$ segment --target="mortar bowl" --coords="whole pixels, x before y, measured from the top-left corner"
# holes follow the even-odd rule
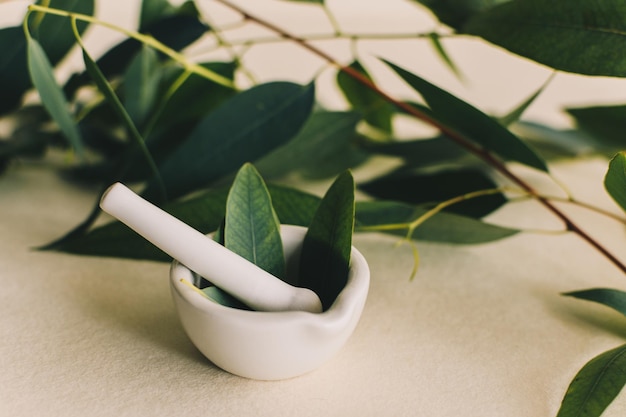
[[[319,314],[299,311],[265,312],[244,310],[221,305],[203,296],[180,280],[196,282],[198,277],[193,272],[177,261],[173,261],[170,271],[170,286],[175,306],[183,327],[193,344],[215,365],[233,374],[256,380],[277,380],[295,377],[309,372],[319,367],[337,353],[345,344],[355,329],[362,313],[369,288],[370,274],[368,265],[362,254],[353,245],[351,253],[351,261],[347,283],[329,309]],[[281,233],[287,267],[287,280],[297,275],[300,253],[306,229],[299,226],[281,225]]]

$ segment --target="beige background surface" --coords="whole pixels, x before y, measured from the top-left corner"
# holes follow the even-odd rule
[[[369,261],[372,273],[370,296],[357,331],[340,354],[319,370],[298,378],[276,382],[251,381],[224,373],[202,357],[183,333],[172,304],[167,281],[168,264],[84,257],[36,251],[31,248],[56,238],[81,220],[94,202],[95,194],[69,185],[52,175],[44,164],[19,163],[0,178],[0,370],[0,416],[198,416],[221,415],[256,416],[509,416],[554,416],[570,380],[587,360],[626,341],[625,319],[607,308],[559,296],[561,292],[598,286],[624,288],[626,281],[610,264],[574,236],[527,233],[499,242],[480,246],[419,245],[422,263],[415,281],[407,280],[414,259],[407,247],[396,248],[394,239],[373,234],[356,236],[356,245]],[[459,84],[432,59],[420,68],[422,74],[449,84],[451,88],[486,109],[509,109],[545,80],[548,70],[465,40],[450,42],[472,84]],[[621,81],[559,75],[527,117],[548,118],[556,125],[568,122],[554,111],[556,104],[619,100],[623,93]],[[556,176],[570,186],[578,198],[618,211],[600,186],[607,164],[602,158],[552,166]],[[400,24],[394,6],[406,10],[404,2],[343,2],[331,2],[345,21],[355,25],[384,20],[397,28]],[[318,67],[290,53],[287,61],[262,51],[250,57],[261,79],[270,78],[278,68],[280,77],[304,78]],[[559,226],[540,208],[529,202],[508,206],[491,217],[494,222],[535,229]],[[613,221],[579,209],[569,209],[574,217],[620,255],[626,242],[623,228]],[[102,15],[132,25],[134,2],[104,1]],[[384,48],[384,56],[416,67],[420,54],[368,43],[361,48]],[[277,14],[274,1],[239,2],[279,20],[291,16]],[[626,411],[626,395],[621,395],[604,415],[621,417]],[[524,170],[521,174],[542,188],[545,178]],[[340,100],[330,92],[321,99],[339,107]],[[345,45],[330,46],[338,54],[346,53]],[[311,25],[309,12],[298,19]],[[498,58],[498,65],[487,65],[488,59]],[[94,49],[102,38],[93,35]],[[289,4],[290,13],[302,13]],[[391,79],[391,90],[400,90]]]

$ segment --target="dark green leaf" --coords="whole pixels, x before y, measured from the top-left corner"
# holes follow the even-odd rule
[[[154,180],[163,196],[165,191],[163,187],[161,178],[155,163],[141,136],[131,118],[108,82],[100,70],[97,65],[89,55],[83,48],[83,57],[87,71],[92,77],[101,92],[112,107],[138,148],[153,172]]]
[[[69,239],[56,246],[49,248],[58,251],[84,255],[114,257],[151,260],[165,262],[172,261],[171,257],[167,255],[121,222],[115,221],[92,229],[88,234]],[[215,231],[220,225],[224,216],[228,189],[223,188],[207,191],[193,198],[183,201],[174,202],[163,207],[164,210],[203,233],[209,233]]]
[[[473,16],[483,12],[498,4],[506,2],[511,0],[413,0],[422,4],[431,10],[440,21],[456,29],[460,28],[467,20]]]
[[[360,119],[359,114],[352,112],[328,112],[323,111],[313,113],[301,131],[295,138],[254,164],[265,178],[281,176],[294,171],[299,172],[310,178],[325,178],[335,176],[347,169],[355,167],[364,161],[369,156],[357,147],[355,141],[357,135],[356,126]]]
[[[179,88],[169,97],[160,97],[161,101],[167,100],[157,119],[156,129],[165,129],[178,124],[196,120],[207,114],[224,101],[234,95],[236,91],[211,81],[196,74],[191,74]],[[224,63],[216,62],[201,64],[206,68],[231,80],[233,80],[236,67],[236,63]],[[164,76],[163,82],[166,91],[183,73],[183,69],[176,68]]]
[[[366,151],[376,154],[399,157],[403,159],[408,166],[417,167],[426,167],[443,163],[455,161],[467,155],[467,151],[455,144],[449,139],[442,136],[433,138],[402,141],[382,142],[362,142],[361,147]]]
[[[355,209],[354,192],[354,181],[350,172],[346,171],[338,177],[328,190],[315,213],[304,239],[299,268],[299,285],[313,290],[320,298],[324,311],[329,308],[346,284],[349,270]]]
[[[33,35],[38,41],[46,53],[52,65],[56,65],[68,52],[76,43],[76,40],[71,25],[70,19],[63,16],[57,16],[50,14],[43,14],[39,25],[33,28]],[[72,12],[91,16],[94,14],[95,4],[95,0],[51,0],[48,5],[49,7]],[[78,31],[82,34],[89,25],[85,22],[77,22]],[[30,20],[31,25],[38,20],[38,16],[36,12]],[[40,0],[38,4],[45,3]]]
[[[28,38],[27,43],[28,66],[31,79],[39,94],[43,104],[68,140],[79,155],[83,153],[82,139],[76,124],[69,112],[69,106],[61,89],[55,80],[52,67],[39,43],[34,38]]]
[[[143,46],[137,56],[132,60],[124,78],[124,102],[126,110],[136,126],[141,126],[144,122],[149,113],[154,107],[158,95],[158,91],[161,75],[157,53],[151,48],[147,46]]]
[[[565,110],[574,118],[578,127],[593,137],[592,145],[603,151],[608,151],[617,152],[626,148],[626,140],[624,136],[626,129],[626,105],[612,105],[610,106],[598,106],[579,108],[569,108]]]
[[[229,294],[214,286],[208,286],[201,290],[208,298],[215,302],[228,307],[246,310],[250,310],[250,308]]]
[[[590,75],[626,76],[626,21],[622,18],[626,13],[626,4],[621,0],[597,0],[592,2],[585,0],[514,0],[493,8],[472,18],[463,27],[464,32],[481,37],[510,51],[559,70]]]
[[[401,171],[392,173],[386,176],[377,178],[367,183],[360,185],[359,189],[378,199],[399,201],[415,205],[427,203],[437,203],[473,192],[497,188],[497,184],[487,175],[481,171],[469,168],[463,169],[445,170],[431,173],[427,172]],[[450,206],[447,211],[479,218],[492,212],[503,205],[507,201],[502,192],[472,199]]]
[[[445,48],[441,42],[440,35],[434,32],[429,34],[429,38],[433,47],[441,59],[448,67],[458,78],[462,78],[460,71]]]
[[[470,139],[503,158],[519,162],[543,171],[548,171],[546,164],[532,149],[499,123],[478,109],[452,95],[421,78],[391,63],[386,63],[423,97],[438,120],[453,129],[461,133]]]
[[[0,49],[2,53],[0,57],[0,115],[7,113],[18,107],[21,102],[22,96],[31,85],[31,81],[28,72],[26,54],[26,41],[22,26],[4,28],[0,29]]]
[[[367,123],[376,128],[388,133],[392,131],[392,116],[395,112],[395,108],[378,94],[363,86],[364,85],[342,71],[337,74],[337,82],[340,89],[343,93],[348,101],[355,110],[361,113]],[[359,72],[367,78],[371,80],[370,76],[359,62],[355,61],[349,67]]]
[[[168,0],[142,0],[140,14],[140,18],[139,25],[140,29],[145,28],[164,17],[169,16],[175,13],[176,9],[174,6],[170,4]]]
[[[599,303],[612,308],[622,314],[626,316],[626,292],[618,290],[605,288],[596,288],[592,289],[578,291],[565,293],[564,295]]]
[[[589,137],[579,130],[571,129],[562,130],[553,128],[549,126],[527,121],[521,121],[514,124],[513,128],[516,132],[516,134],[532,145],[541,155],[545,160],[555,159],[570,158],[590,153]]]
[[[285,261],[280,230],[280,224],[272,205],[270,194],[263,180],[257,170],[250,164],[245,164],[239,171],[230,190],[227,201],[224,230],[224,246],[260,267],[264,270],[281,279],[285,279]]]
[[[198,189],[234,171],[246,162],[256,160],[294,137],[304,124],[312,109],[314,98],[314,85],[303,86],[285,82],[273,82],[254,87],[238,94],[226,102],[203,119],[192,133],[165,161],[159,168],[169,198],[176,198]],[[157,184],[151,182],[144,192],[145,198],[153,199],[157,190]]]
[[[616,154],[609,164],[609,168],[604,180],[604,185],[609,194],[622,209],[626,211],[626,152],[621,152]]]
[[[162,43],[171,48],[178,51],[188,46],[199,38],[210,29],[196,17],[188,15],[176,15],[164,18],[148,26],[144,32],[149,34]],[[142,47],[141,43],[133,39],[127,39],[109,50],[100,58],[96,62],[104,76],[108,79],[122,74]],[[65,85],[64,90],[68,96],[73,96],[78,89],[89,81],[89,76],[85,73],[80,73],[72,76]]]
[[[589,361],[578,373],[568,388],[559,411],[556,417],[599,417],[620,392],[626,383],[626,344],[603,353]]]
[[[548,85],[554,77],[555,73],[552,73],[548,80],[526,99],[504,116],[499,118],[499,122],[504,126],[509,126],[514,123],[520,120],[522,115],[531,104],[535,102],[535,101]]]
[[[417,228],[412,236],[413,239],[433,242],[463,244],[474,244],[485,243],[509,237],[519,232],[518,230],[494,225],[471,218],[450,213],[440,212],[427,220]],[[425,214],[428,210],[422,207],[417,207],[404,203],[384,201],[357,202],[356,209],[356,232],[369,231],[374,227],[392,224],[408,224]],[[401,236],[407,236],[408,228],[393,230],[383,230],[384,232]]]

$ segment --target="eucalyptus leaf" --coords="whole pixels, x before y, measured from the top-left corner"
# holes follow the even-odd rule
[[[405,70],[387,61],[387,63],[393,70],[422,96],[439,121],[459,132],[488,150],[497,154],[502,158],[512,160],[543,171],[548,172],[548,168],[544,161],[526,144],[495,120],[478,109],[412,73]]]
[[[611,308],[626,316],[626,292],[618,290],[605,288],[595,288],[591,289],[564,293],[563,295],[599,303]]]
[[[439,20],[455,29],[459,29],[466,21],[472,17],[488,10],[498,4],[507,2],[511,0],[413,0],[420,3],[432,11]]]
[[[52,65],[56,65],[70,50],[77,43],[71,26],[70,19],[64,16],[57,16],[50,14],[40,14],[36,13],[30,18],[32,34],[41,45]],[[85,15],[93,16],[95,8],[95,0],[50,0],[49,2],[41,0],[37,4],[45,4],[52,8]],[[89,25],[87,22],[79,21],[77,27],[80,34],[84,33]]]
[[[392,117],[395,112],[395,108],[378,94],[367,88],[361,83],[342,71],[339,71],[337,77],[337,84],[347,100],[355,110],[361,113],[368,124],[384,132],[390,133],[392,130]],[[358,61],[354,61],[349,67],[371,80],[370,76],[362,65]]]
[[[272,201],[268,190],[262,178],[256,169],[250,164],[244,164],[237,174],[231,188],[227,199],[224,229],[224,246],[273,275],[281,279],[285,279],[285,260],[280,232],[280,224],[272,205]]]
[[[228,307],[240,309],[245,310],[250,310],[250,308],[238,300],[222,290],[215,286],[208,286],[201,290],[208,298],[215,302]]]
[[[498,188],[497,184],[487,175],[482,171],[470,168],[463,168],[459,169],[446,169],[435,172],[405,171],[395,172],[360,185],[359,189],[377,199],[398,201],[416,205],[427,203],[437,203],[473,192]],[[503,205],[507,200],[501,192],[472,199],[450,206],[447,211],[479,218],[489,214]]]
[[[534,92],[526,99],[513,109],[507,114],[499,118],[499,121],[502,125],[507,127],[520,120],[523,114],[535,101],[541,94],[550,83],[554,77],[555,73],[552,73],[550,77]]]
[[[441,59],[446,65],[457,77],[461,79],[462,77],[461,73],[458,67],[453,60],[443,45],[441,41],[441,36],[435,32],[431,32],[428,37],[435,51]]]
[[[141,126],[145,121],[150,111],[154,108],[158,94],[161,77],[161,73],[157,53],[150,47],[144,45],[136,57],[132,60],[124,78],[124,102],[126,110],[136,126]]]
[[[490,242],[506,238],[517,234],[520,230],[490,224],[473,218],[445,212],[440,212],[428,219],[416,229],[411,238],[417,240],[442,243],[463,244],[478,244]],[[356,223],[355,228],[356,232],[367,232],[377,228],[382,232],[399,236],[406,236],[408,231],[408,225],[428,212],[428,207],[417,207],[404,203],[389,201],[366,201],[356,203]],[[406,228],[388,229],[386,225],[406,225]]]
[[[20,105],[23,95],[31,85],[27,64],[26,53],[26,40],[24,36],[24,32],[21,26],[15,27],[0,28],[0,50],[3,52],[0,55],[0,91],[2,95],[0,102],[0,116],[13,110]]]
[[[354,196],[355,189],[354,180],[350,172],[346,171],[336,179],[324,196],[314,215],[303,242],[299,268],[299,285],[313,290],[319,297],[322,303],[323,310],[327,310],[347,283],[354,226],[355,205]]]
[[[162,130],[190,121],[194,122],[200,119],[226,100],[236,94],[235,90],[213,82],[194,73],[189,76],[169,97],[164,95],[158,101],[164,105],[158,116],[155,129]],[[233,81],[237,66],[236,62],[209,62],[200,65]],[[162,80],[163,89],[168,92],[177,79],[183,75],[184,70],[176,67],[165,73]]]
[[[514,53],[559,70],[589,75],[626,77],[626,21],[620,17],[626,15],[626,4],[621,0],[597,0],[592,2],[585,0],[514,0],[500,5],[482,13],[473,16],[461,29],[466,33],[479,36]]]
[[[609,164],[609,167],[604,179],[604,185],[608,193],[621,208],[626,211],[626,152],[620,152],[613,157]]]
[[[285,82],[273,82],[257,86],[240,93],[228,100],[202,120],[187,139],[175,150],[168,157],[159,168],[169,198],[175,198],[200,189],[218,179],[237,170],[245,162],[256,160],[290,140],[297,134],[309,116],[313,106],[315,91],[313,83],[306,86]],[[158,184],[154,182],[149,183],[143,195],[149,199],[157,198]]]
[[[608,106],[597,106],[573,108],[567,108],[566,112],[573,117],[578,127],[592,137],[590,141],[593,146],[601,150],[613,152],[624,150],[626,147],[626,140],[624,137],[624,131],[626,131],[626,105],[610,105]]]
[[[286,144],[255,163],[255,165],[265,178],[278,177],[283,176],[291,172],[298,172],[309,178],[324,178],[333,177],[346,170],[357,166],[365,161],[369,155],[359,148],[356,143],[357,134],[356,127],[361,118],[357,112],[336,112],[318,111],[313,113],[297,136]]]
[[[79,155],[83,155],[83,147],[80,133],[69,111],[69,106],[61,89],[55,79],[52,67],[39,43],[34,39],[30,37],[27,40],[27,45],[28,67],[32,82],[38,91],[43,104],[72,146]]]
[[[577,374],[568,388],[556,417],[599,417],[620,392],[626,383],[626,344],[619,347],[600,354],[587,363]]]
[[[151,167],[155,183],[159,185],[159,189],[163,198],[165,192],[160,175],[151,154],[146,145],[143,138],[137,129],[130,116],[97,65],[84,48],[83,50],[83,58],[87,71],[92,77],[101,92],[105,97],[119,118],[133,140],[138,149],[140,149],[147,164]]]
[[[56,245],[43,248],[62,252],[85,255],[149,260],[163,262],[169,262],[173,259],[120,221],[114,221],[97,227],[85,234],[78,234],[72,238],[66,239]],[[227,187],[208,190],[197,196],[186,200],[173,202],[162,207],[165,211],[203,233],[207,234],[216,230],[220,225],[224,216],[228,191]]]
[[[142,0],[141,4],[139,25],[140,29],[145,28],[164,17],[173,15],[177,9],[167,0]]]
[[[147,26],[142,33],[147,33],[165,45],[174,50],[179,51],[193,43],[211,29],[196,17],[186,14],[166,17]],[[142,48],[142,43],[129,37],[104,53],[96,62],[104,76],[108,79],[123,74],[130,62]],[[64,90],[67,96],[73,96],[77,90],[89,81],[89,75],[84,72],[72,75],[64,86]]]
[[[449,139],[443,136],[439,136],[432,138],[410,140],[382,142],[366,141],[361,143],[361,148],[366,151],[375,154],[391,156],[402,158],[407,166],[416,167],[426,167],[448,163],[453,163],[468,155],[467,151],[455,144]]]
[[[166,262],[172,259],[122,223],[115,221],[95,228],[86,234],[80,233],[63,240],[58,244],[45,247],[43,249],[86,255],[152,260]],[[494,225],[464,216],[443,212],[437,214],[426,221],[416,230],[412,238],[424,241],[460,244],[476,244],[490,242],[515,235],[519,230]],[[203,233],[215,232],[222,223],[225,211],[228,187],[206,190],[191,198],[174,201],[163,206],[166,211]],[[391,224],[408,224],[426,213],[429,209],[404,203],[389,201],[365,201],[356,203],[355,230],[359,232],[371,231],[372,227],[383,226]],[[320,197],[290,187],[268,184],[274,209],[281,223],[308,227],[321,201]],[[406,237],[407,229],[395,230],[381,230],[382,232]]]

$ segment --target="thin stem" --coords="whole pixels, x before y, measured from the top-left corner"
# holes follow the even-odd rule
[[[214,82],[230,88],[235,88],[232,81],[208,69],[190,61],[183,55],[168,47],[151,36],[146,35],[126,29],[111,23],[100,20],[91,16],[77,13],[73,13],[58,9],[51,8],[33,4],[28,6],[28,10],[66,17],[99,25],[118,32],[137,40],[144,44],[149,46],[162,53],[179,63],[186,69]]]
[[[270,22],[251,14],[245,10],[227,0],[214,0],[239,13],[246,19],[251,20],[278,34],[283,38],[291,41],[331,64],[360,83],[365,87],[375,92],[382,98],[408,114],[436,128],[443,134],[493,167],[496,171],[528,193],[564,223],[566,230],[573,232],[602,254],[621,271],[626,275],[626,264],[623,263],[596,240],[583,230],[546,198],[539,195],[533,187],[510,170],[503,161],[496,157],[487,150],[478,146],[463,135],[438,121],[427,114],[409,104],[396,99],[388,94],[359,72],[347,66],[341,64],[329,54],[303,39],[286,31]]]

